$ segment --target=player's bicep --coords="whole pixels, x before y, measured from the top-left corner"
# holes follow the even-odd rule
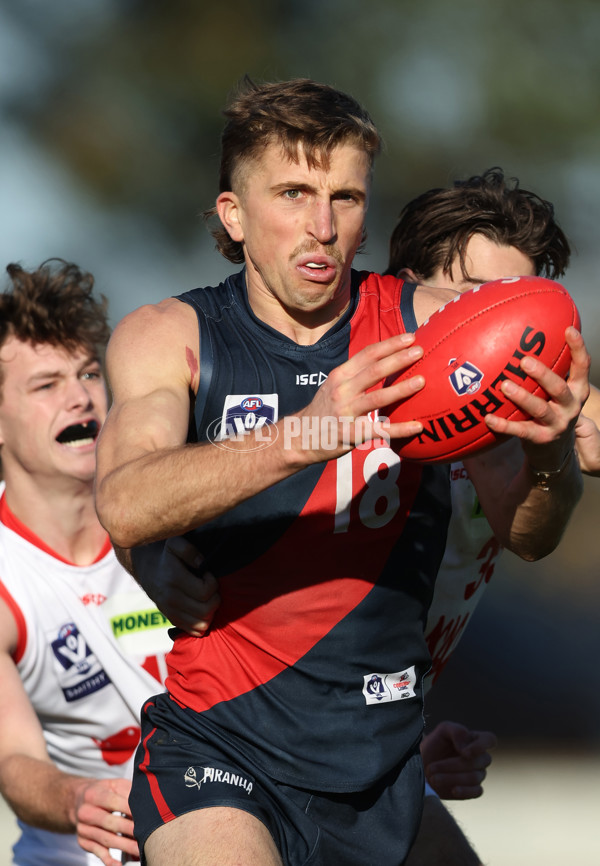
[[[172,299],[154,307],[143,307],[123,319],[116,328],[107,351],[107,373],[113,397],[112,406],[102,432],[99,447],[99,461],[115,467],[151,452],[181,445],[186,441],[189,418],[189,396],[197,371],[198,341],[196,319],[190,317],[190,308]]]
[[[113,404],[102,429],[98,444],[97,458],[99,475],[142,457],[147,454],[179,446],[186,441],[189,419],[189,399],[173,390],[162,389],[154,392],[129,399],[120,404]]]

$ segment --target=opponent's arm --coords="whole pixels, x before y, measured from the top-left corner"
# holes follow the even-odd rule
[[[113,404],[98,441],[96,503],[100,519],[118,547],[129,548],[187,532],[229,510],[241,502],[312,463],[328,460],[348,451],[361,440],[354,421],[411,395],[423,386],[422,376],[372,391],[372,387],[410,365],[422,354],[412,335],[402,334],[366,348],[331,373],[309,405],[297,415],[320,418],[326,416],[338,419],[338,447],[302,447],[302,436],[287,436],[284,418],[277,423],[279,434],[270,447],[256,450],[256,433],[229,442],[227,450],[208,443],[185,445],[190,411],[190,393],[198,384],[198,331],[196,315],[188,305],[172,299],[153,307],[142,308],[124,319],[115,329],[107,355],[107,367],[113,394]],[[418,421],[389,425],[390,437],[413,436],[423,428]],[[360,431],[368,438],[364,423]]]
[[[124,818],[112,812],[123,812],[130,817],[128,799],[130,783],[127,779],[96,780],[61,772],[49,758],[41,726],[28,698],[11,655],[12,646],[16,643],[16,629],[12,615],[4,603],[0,601],[0,752],[0,792],[19,819],[30,825],[55,832],[75,834],[84,849],[97,854],[107,866],[118,866],[108,852],[109,847],[119,848],[137,856],[137,844],[133,839],[133,825],[131,817]]]
[[[591,385],[590,395],[583,408],[575,429],[576,440],[575,445],[581,471],[590,476],[600,476],[600,390]]]
[[[527,357],[521,360],[521,367],[543,387],[548,399],[530,394],[513,381],[504,381],[501,386],[503,393],[526,413],[530,420],[512,421],[491,414],[486,417],[486,423],[496,434],[512,436],[513,440],[463,461],[475,487],[483,510],[496,536],[505,547],[526,560],[538,559],[555,550],[583,489],[581,474],[574,451],[576,422],[589,393],[589,375],[590,359],[580,334],[570,327],[565,334],[573,356],[568,383],[535,358]]]

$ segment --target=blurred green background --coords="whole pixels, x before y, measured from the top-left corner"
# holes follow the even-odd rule
[[[597,0],[497,0],[493,2],[374,0],[261,0],[208,3],[197,0],[2,0],[0,7],[0,268],[14,260],[32,268],[51,255],[73,260],[96,275],[98,289],[109,296],[113,323],[137,305],[221,279],[232,267],[216,254],[199,213],[214,202],[222,107],[231,88],[245,72],[255,79],[316,78],[350,92],[367,106],[385,136],[386,148],[378,164],[369,222],[369,244],[360,266],[378,270],[386,265],[387,240],[403,203],[418,193],[497,165],[555,204],[559,220],[576,250],[566,283],[581,308],[585,338],[594,357],[600,358],[600,6]],[[527,566],[506,553],[462,645],[431,697],[430,720],[447,717],[498,731],[504,744],[600,749],[600,584],[595,540],[599,532],[600,482],[591,481],[560,549],[541,563]],[[591,378],[600,385],[596,365]]]

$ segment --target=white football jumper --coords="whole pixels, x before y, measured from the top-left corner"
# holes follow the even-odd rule
[[[9,605],[18,627],[18,644],[14,658],[25,689],[43,729],[49,755],[59,769],[72,774],[100,778],[131,776],[131,761],[139,739],[139,711],[144,700],[160,691],[165,672],[164,655],[172,645],[167,630],[170,624],[118,562],[108,539],[97,561],[85,567],[70,564],[48,548],[9,512],[3,493],[0,502],[0,597]],[[80,849],[74,835],[54,834],[19,823],[23,833],[14,847],[14,863],[23,866],[96,866],[102,861]]]
[[[431,687],[441,672],[458,643],[467,624],[493,574],[494,568],[502,549],[481,509],[476,492],[462,463],[453,463],[450,468],[452,510],[444,556],[435,584],[433,599],[429,611],[425,631],[427,643],[432,657],[432,669],[425,682],[427,688]]]

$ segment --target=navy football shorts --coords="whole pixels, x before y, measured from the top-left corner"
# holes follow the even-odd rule
[[[274,781],[230,743],[214,738],[197,721],[197,713],[181,708],[164,693],[148,701],[142,714],[142,740],[137,752],[130,805],[144,864],[143,847],[149,835],[163,824],[188,812],[213,806],[238,808],[252,814],[265,825],[271,834],[286,866],[400,866],[408,852],[418,829],[422,808],[424,784],[420,754],[416,748],[403,765],[366,791],[346,794],[313,792]]]

